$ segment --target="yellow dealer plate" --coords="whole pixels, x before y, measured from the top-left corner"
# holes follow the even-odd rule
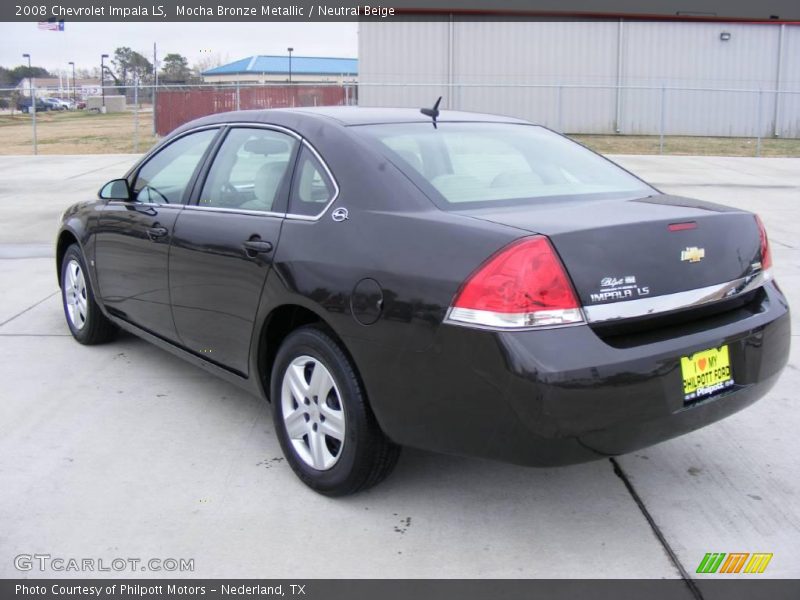
[[[681,358],[681,368],[684,392],[684,401],[689,402],[718,392],[734,384],[730,365],[729,350],[728,345],[706,350]]]

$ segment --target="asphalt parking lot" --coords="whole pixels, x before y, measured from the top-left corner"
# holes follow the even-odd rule
[[[739,206],[760,212],[770,233],[777,279],[795,309],[792,356],[781,380],[767,398],[733,417],[683,437],[616,459],[631,489],[607,460],[564,468],[538,470],[407,449],[392,477],[376,489],[345,499],[330,500],[305,489],[282,458],[267,408],[261,401],[128,334],[106,346],[84,347],[70,339],[56,287],[52,242],[60,212],[72,202],[93,197],[102,182],[122,174],[137,157],[128,155],[98,156],[0,157],[0,377],[3,381],[0,424],[0,577],[84,576],[92,573],[16,571],[14,556],[37,553],[66,558],[195,559],[193,573],[123,572],[124,576],[335,578],[346,577],[472,577],[675,578],[694,571],[706,552],[766,552],[775,554],[763,577],[800,577],[800,413],[797,394],[800,378],[800,159],[622,156],[619,162],[665,191]]]

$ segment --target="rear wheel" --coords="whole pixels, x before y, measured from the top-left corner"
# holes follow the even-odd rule
[[[282,344],[274,363],[271,380],[271,399],[276,432],[288,462],[299,478],[315,491],[331,496],[340,496],[354,493],[379,483],[394,469],[401,449],[389,440],[380,429],[369,406],[353,364],[336,341],[320,327],[308,326],[291,333]]]
[[[77,244],[72,244],[65,252],[61,267],[61,283],[62,301],[68,326],[74,338],[79,342],[86,345],[92,345],[106,342],[113,338],[117,330],[114,326],[101,311],[95,301],[90,279],[86,271],[85,264],[81,251]]]

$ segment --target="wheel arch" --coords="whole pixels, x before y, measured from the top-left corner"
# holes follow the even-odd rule
[[[276,356],[284,340],[294,331],[301,327],[314,324],[319,326],[338,343],[349,360],[357,367],[352,355],[342,338],[321,315],[307,307],[297,304],[284,304],[273,309],[264,321],[259,334],[257,353],[257,374],[265,396],[269,401],[272,370]],[[356,367],[356,375],[361,379]]]
[[[56,246],[56,269],[58,285],[61,289],[62,266],[62,262],[67,249],[73,244],[76,244],[83,250],[77,235],[72,231],[68,229],[63,229],[58,236]]]

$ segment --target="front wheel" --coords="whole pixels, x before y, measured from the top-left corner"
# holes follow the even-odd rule
[[[317,492],[331,496],[349,495],[377,484],[394,469],[401,449],[389,440],[381,430],[369,406],[352,362],[339,345],[328,333],[319,327],[309,326],[297,330],[289,335],[280,348],[273,367],[270,394],[276,431],[287,461],[300,479]]]
[[[86,345],[91,345],[103,343],[113,338],[116,332],[116,328],[101,311],[94,299],[94,295],[81,251],[77,244],[73,244],[66,250],[61,266],[61,283],[62,301],[68,326],[74,338],[79,342]]]

